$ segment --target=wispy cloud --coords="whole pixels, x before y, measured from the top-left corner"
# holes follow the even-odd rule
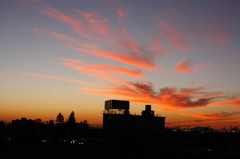
[[[158,18],[157,25],[161,30],[159,32],[162,36],[166,38],[172,45],[179,49],[183,49],[184,48],[185,50],[186,46],[186,37],[178,32],[174,27],[166,23]]]
[[[139,49],[140,45],[140,42],[134,41],[120,41],[119,44],[120,44],[131,51],[141,54],[143,54],[143,52]]]
[[[132,52],[131,53],[112,51],[106,51],[98,47],[96,44],[92,43],[84,43],[74,38],[68,36],[68,35],[45,30],[37,28],[34,28],[34,31],[40,34],[49,35],[51,35],[61,40],[67,40],[73,43],[69,45],[64,43],[65,47],[77,50],[83,52],[88,53],[105,58],[106,58],[124,63],[140,67],[154,70],[158,70],[153,61],[153,54],[144,53],[140,51],[137,47],[138,43],[129,42],[128,44],[124,44],[124,46],[125,46],[138,53],[136,54]],[[138,54],[141,53],[141,55]]]
[[[218,18],[219,20],[219,17],[211,17],[211,22],[210,20],[208,24],[209,26],[207,27],[199,28],[198,31],[200,37],[204,40],[211,43],[225,44],[229,39],[229,32],[222,24],[217,21]]]
[[[240,120],[240,119],[236,118],[231,118],[233,119],[210,119],[194,120],[182,121],[174,122],[170,121],[166,122],[167,127],[168,126],[173,125],[189,125],[194,124],[205,123],[206,125],[206,126],[211,124],[209,123],[224,122],[230,122],[228,121],[233,122],[239,122]]]
[[[212,58],[214,59],[208,60],[208,61],[193,65],[191,60],[187,60],[178,62],[177,66],[175,68],[178,72],[186,74],[195,74],[199,71],[204,70],[211,69],[210,63],[216,59],[217,58]]]
[[[51,94],[51,95],[59,97],[66,98],[67,96],[60,95],[52,93]]]
[[[110,72],[114,77],[114,75],[123,74],[130,76],[136,77],[138,78],[146,76],[139,70],[134,70],[127,68],[115,66],[107,65],[106,64],[92,65],[87,64],[84,62],[79,60],[69,59],[64,59],[64,63],[62,64],[61,65],[72,68],[79,71],[83,72],[87,72],[94,73],[102,75],[109,75]]]
[[[228,98],[229,94],[224,92],[212,92],[207,89],[202,87],[192,88],[180,88],[169,87],[158,89],[157,91],[154,89],[155,85],[150,82],[127,82],[115,80],[115,84],[111,84],[104,90],[83,88],[85,91],[85,93],[102,95],[107,96],[116,97],[128,100],[132,102],[139,103],[147,103],[160,106],[159,108],[153,108],[160,111],[168,111],[168,112],[188,109],[192,109],[204,107],[227,106],[240,106],[240,98],[238,97],[232,98]],[[202,114],[195,114],[201,116],[199,115],[205,116]],[[215,114],[219,116],[222,114]],[[217,118],[216,116],[212,118]],[[224,112],[222,115],[224,116]],[[226,112],[225,116],[227,116]]]
[[[20,75],[25,76],[29,76],[42,78],[51,79],[60,80],[70,82],[82,84],[91,85],[96,85],[96,84],[85,82],[77,80],[66,79],[61,77],[53,76],[49,76],[37,74],[27,73],[17,73]]]
[[[228,117],[234,115],[239,115],[240,113],[240,112],[226,112],[216,113],[208,114],[200,112],[196,112],[198,113],[180,113],[181,115],[188,116],[196,117],[200,118],[213,119],[218,119]]]
[[[153,62],[153,57],[150,55],[145,54],[144,56],[133,54],[135,53],[131,53],[124,55],[124,52],[120,52],[114,51],[109,52],[104,50],[98,49],[85,49],[81,48],[77,47],[79,48],[75,48],[76,50],[85,52],[99,56],[107,58],[118,61],[124,63],[140,67],[148,69],[157,70],[159,70],[158,69]]]
[[[226,105],[239,106],[240,108],[240,96],[236,96],[232,98],[227,98],[225,103],[224,101],[222,104]]]
[[[45,35],[48,36],[53,36],[60,40],[67,40],[75,43],[79,43],[78,42],[77,40],[73,38],[68,36],[68,35],[60,33],[53,32],[51,31],[47,31],[43,29],[37,28],[33,28],[33,31],[39,34]]]
[[[150,82],[127,82],[129,83],[118,85],[120,86],[113,85],[109,85],[109,86],[106,91],[100,90],[92,92],[91,94],[93,94],[97,92],[102,92],[98,94],[101,95],[107,95],[116,96],[132,101],[130,102],[143,103],[147,103],[160,106],[164,108],[159,108],[159,110],[164,111],[173,111],[187,109],[197,108],[209,106],[209,104],[213,104],[214,103],[220,99],[222,99],[222,94],[216,94],[216,92],[207,92],[206,89],[202,88],[185,88],[180,89],[174,88],[165,87],[167,88],[162,88],[155,92],[154,87],[153,89],[154,84]],[[92,91],[90,90],[84,93],[89,93]]]
[[[119,9],[116,9],[116,11],[118,15],[120,21],[124,21],[122,20],[126,17],[126,13],[124,12],[123,11],[121,8],[117,8]]]
[[[155,70],[159,70],[154,63],[154,59],[156,55],[163,55],[162,50],[161,50],[155,46],[147,44],[148,43],[143,44],[133,39],[132,41],[131,39],[125,40],[126,36],[130,36],[130,32],[123,27],[116,29],[111,28],[109,24],[108,19],[101,15],[97,12],[87,13],[80,10],[76,10],[76,13],[80,14],[83,17],[75,16],[69,16],[58,10],[47,5],[41,1],[35,1],[35,5],[33,6],[38,8],[42,14],[57,20],[64,24],[69,25],[74,32],[82,36],[80,40],[68,35],[51,31],[46,31],[42,29],[36,28],[33,30],[36,32],[47,35],[51,35],[60,40],[67,40],[71,43],[68,44],[64,43],[63,45],[68,48],[77,50],[81,52],[87,53],[109,59],[147,69]],[[126,15],[121,9],[117,9],[117,13],[122,20]],[[121,38],[119,39],[113,39],[112,35],[115,35],[115,38]],[[101,47],[106,46],[108,47]]]
[[[178,71],[182,73],[190,74],[194,74],[194,73],[192,70],[191,72],[192,64],[191,60],[184,60],[186,61],[182,61],[177,64],[176,69]]]
[[[76,11],[76,12],[81,14],[85,19],[78,18],[74,16],[69,16],[58,10],[47,5],[41,1],[35,1],[36,4],[32,5],[38,8],[42,14],[43,14],[59,21],[65,24],[70,26],[72,29],[74,31],[83,37],[87,39],[94,39],[99,38],[95,35],[97,34],[101,34],[100,35],[104,34],[105,35],[109,33],[108,22],[108,20],[102,16],[100,16],[100,14],[96,12],[92,13],[85,13],[79,10]]]
[[[196,70],[203,70],[210,69],[211,68],[210,63],[211,63],[218,58],[214,58],[212,59],[211,59],[205,62],[203,62],[193,66],[193,69]]]
[[[227,96],[223,96],[226,97],[222,100],[220,100],[216,102],[215,103],[210,105],[210,106],[214,106],[214,105],[219,107],[224,106],[233,106],[240,107],[240,95],[236,95],[232,97],[230,96],[231,97]]]
[[[87,13],[80,11],[82,10],[77,10],[77,12],[81,14],[83,17],[88,18],[89,18],[95,15],[95,16],[100,14],[96,12],[91,13]]]
[[[104,81],[112,82],[117,83],[121,83],[125,84],[128,83],[123,80],[116,78],[115,78],[111,76],[102,75],[89,73],[79,72],[82,74],[93,77],[99,79],[103,80]]]

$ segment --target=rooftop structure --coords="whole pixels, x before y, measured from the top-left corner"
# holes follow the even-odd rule
[[[130,102],[128,101],[114,100],[109,100],[105,101],[105,109],[103,115],[103,129],[108,132],[125,133],[132,133],[136,134],[147,133],[158,133],[165,129],[165,117],[154,115],[154,111],[151,110],[151,105],[147,105],[145,106],[145,110],[142,111],[142,115],[131,115],[129,111],[129,107]]]

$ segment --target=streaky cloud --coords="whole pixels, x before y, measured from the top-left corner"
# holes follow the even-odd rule
[[[224,122],[230,122],[228,121],[233,122],[239,122],[240,120],[240,119],[236,118],[233,118],[229,119],[208,119],[196,120],[180,121],[176,122],[168,121],[166,123],[167,127],[169,125],[180,125],[178,124],[183,125],[188,125],[202,123],[209,124],[209,123]]]
[[[139,82],[129,82],[126,84],[121,84],[120,86],[110,85],[109,86],[108,91],[101,91],[101,95],[107,95],[112,94],[112,95],[121,97],[137,103],[147,103],[156,105],[164,107],[168,109],[168,111],[171,110],[179,110],[196,108],[205,107],[209,104],[213,102],[214,102],[215,98],[211,97],[212,98],[198,98],[198,97],[201,93],[205,93],[204,89],[202,88],[194,88],[182,89],[172,88],[168,87],[160,89],[156,92],[153,88],[153,83],[149,82],[150,83],[144,82],[145,83]],[[211,92],[208,93],[211,94]]]
[[[115,84],[109,84],[106,90],[97,90],[96,88],[94,92],[90,90],[84,93],[88,93],[92,94],[97,93],[100,95],[110,96],[109,95],[125,99],[137,103],[147,103],[160,106],[164,108],[153,108],[160,111],[165,111],[169,112],[182,110],[189,109],[194,109],[203,107],[214,106],[226,106],[230,105],[235,106],[240,106],[240,102],[239,98],[229,99],[227,93],[213,92],[207,91],[207,89],[202,87],[192,88],[180,88],[180,89],[172,87],[167,87],[156,90],[154,88],[154,84],[150,82],[122,82],[124,81],[118,82],[116,79]]]
[[[186,37],[178,32],[174,27],[166,23],[158,18],[157,25],[161,30],[159,31],[161,35],[167,39],[168,39],[169,42],[174,46],[179,49],[185,49],[186,47],[185,42],[186,44]]]
[[[194,113],[184,113],[183,112],[179,113],[180,115],[189,116],[200,118],[212,119],[216,119],[228,117],[234,115],[239,115],[240,113],[240,112],[228,112],[214,113],[208,114],[200,112]]]
[[[111,59],[117,61],[128,64],[140,67],[154,70],[158,70],[158,69],[154,64],[152,61],[152,56],[146,55],[148,54],[141,55],[137,55],[133,53],[130,53],[125,55],[120,52],[110,52],[103,50],[101,50],[98,46],[93,43],[86,44],[81,42],[74,38],[69,37],[68,35],[54,32],[50,31],[46,31],[42,29],[36,28],[34,28],[34,31],[40,34],[49,35],[51,35],[61,40],[67,40],[73,43],[75,45],[71,45],[65,44],[66,49],[67,48],[74,49],[79,51],[92,54],[98,56]]]
[[[124,55],[123,53],[114,51],[110,52],[99,49],[90,49],[76,48],[76,50],[85,52],[99,56],[107,58],[124,63],[140,67],[154,70],[158,70],[158,69],[154,64],[152,61],[151,57],[143,56],[138,55],[129,53],[128,55]]]
[[[27,73],[17,73],[20,75],[25,76],[29,76],[42,78],[51,79],[60,80],[70,82],[82,84],[91,85],[96,85],[96,84],[85,82],[77,80],[66,79],[61,77],[53,76],[49,76],[37,74]]]
[[[86,72],[96,73],[102,75],[108,75],[109,73],[115,75],[120,73],[123,74],[130,76],[136,77],[138,78],[146,76],[139,70],[133,70],[128,68],[115,66],[104,64],[94,65],[90,65],[83,62],[79,60],[68,59],[64,59],[64,63],[62,64],[61,65],[72,68],[79,71]]]

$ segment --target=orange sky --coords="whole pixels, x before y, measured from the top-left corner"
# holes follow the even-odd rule
[[[30,119],[40,118],[44,121],[55,119],[60,111],[67,120],[69,114],[74,111],[78,122],[86,119],[91,124],[102,124],[102,112],[104,108],[104,101],[110,99],[130,100],[130,112],[140,114],[147,104],[151,104],[156,113],[166,117],[166,126],[171,127],[181,126],[182,127],[209,126],[216,129],[229,128],[240,124],[240,87],[239,83],[240,77],[239,31],[240,25],[238,13],[240,2],[232,0],[226,1],[222,0],[202,1],[177,0],[163,1],[125,1],[105,0],[79,1],[75,0],[70,3],[60,0],[56,3],[45,0],[11,0],[2,2],[0,13],[2,25],[0,32],[0,46],[1,50],[0,67],[0,120],[5,120],[9,122],[13,119],[19,119],[23,117]]]

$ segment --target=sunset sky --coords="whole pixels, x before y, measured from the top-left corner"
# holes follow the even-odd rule
[[[130,100],[130,113],[140,114],[147,104],[151,105],[156,114],[166,117],[166,126],[171,127],[179,126],[183,127],[207,126],[218,129],[234,127],[240,124],[240,9],[240,0],[234,0],[87,0],[74,0],[70,1],[62,0],[2,0],[0,7],[0,104],[0,120],[5,120],[9,122],[13,119],[20,119],[24,117],[28,119],[42,119],[42,121],[55,120],[58,113],[61,112],[66,120],[72,111],[74,110],[77,122],[87,120],[90,125],[102,124],[102,112],[104,108],[104,101],[110,99]]]

